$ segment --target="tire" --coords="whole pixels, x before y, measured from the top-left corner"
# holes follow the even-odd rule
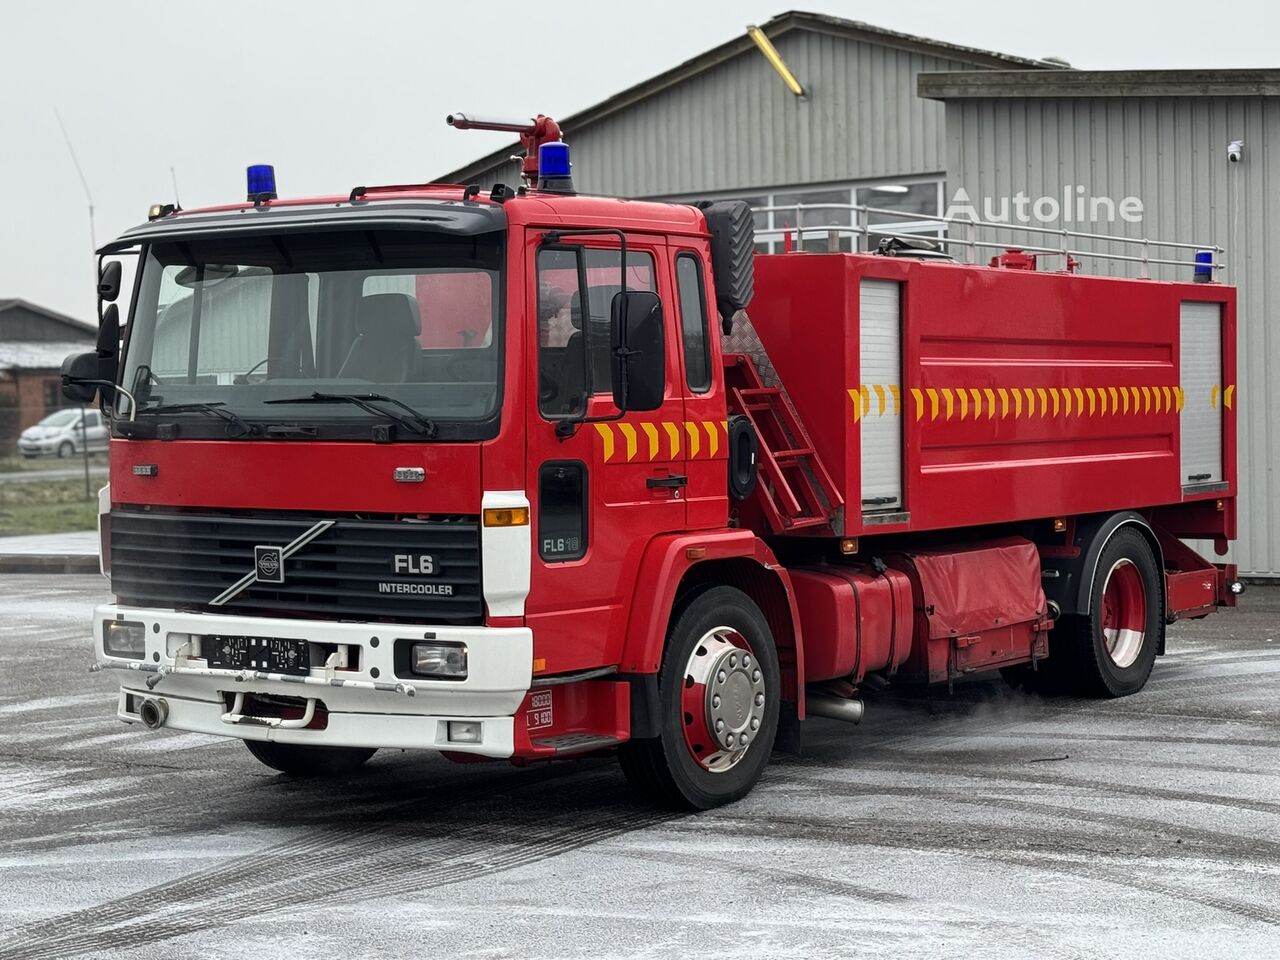
[[[1123,527],[1111,536],[1101,551],[1086,615],[1062,616],[1050,635],[1050,655],[1038,672],[1045,673],[1046,686],[1053,691],[1100,698],[1116,698],[1136,693],[1146,685],[1165,632],[1163,579],[1149,542],[1137,531]]]
[[[289,744],[268,741],[244,740],[245,746],[254,757],[267,766],[293,777],[338,777],[352,774],[376,753],[376,748],[337,747]]]
[[[704,810],[741,799],[753,788],[769,760],[777,730],[781,685],[776,645],[763,614],[743,592],[719,585],[698,594],[674,615],[658,677],[659,737],[627,741],[619,749],[620,764],[630,784],[649,800],[663,807]]]
[[[72,456],[75,452],[74,445],[69,441],[63,441],[57,446],[56,454],[59,459],[66,459]]]

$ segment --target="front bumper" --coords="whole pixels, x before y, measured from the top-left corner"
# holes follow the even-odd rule
[[[64,438],[33,439],[19,438],[18,447],[20,453],[28,456],[49,455],[55,453],[58,445]]]
[[[95,609],[94,636],[99,668],[125,671],[117,712],[125,722],[137,722],[142,701],[163,698],[167,707],[166,727],[223,736],[301,744],[446,750],[507,758],[515,751],[515,717],[532,682],[532,632],[527,628],[460,627],[353,623],[185,613],[108,604]],[[358,648],[358,670],[338,670],[313,667],[305,678],[247,670],[210,669],[204,659],[189,657],[191,636],[224,635],[304,639],[313,643]],[[447,681],[396,676],[393,653],[396,639],[421,639],[425,633],[440,641],[466,643],[469,673],[465,680]],[[235,721],[227,703],[239,694],[313,700],[324,709],[324,728],[281,725],[244,718]],[[141,660],[108,655],[103,647],[103,623],[116,618],[145,624],[146,650]],[[449,720],[480,721],[480,737],[474,743],[448,740]]]

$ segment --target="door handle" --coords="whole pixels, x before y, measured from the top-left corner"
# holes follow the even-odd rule
[[[681,475],[672,475],[667,477],[651,477],[647,479],[646,485],[649,489],[662,488],[678,488],[686,486],[688,482],[687,476]]]

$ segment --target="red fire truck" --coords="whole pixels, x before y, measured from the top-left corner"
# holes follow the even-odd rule
[[[704,808],[743,797],[760,777],[780,729],[815,715],[857,721],[865,698],[891,684],[943,684],[990,669],[1031,690],[1115,698],[1140,691],[1165,644],[1165,625],[1234,604],[1235,567],[1202,559],[1185,541],[1211,541],[1221,555],[1235,534],[1235,290],[1213,282],[1155,282],[1045,269],[1025,247],[973,264],[980,243],[954,228],[949,247],[886,235],[873,253],[815,251],[802,233],[790,253],[755,255],[751,209],[739,202],[661,203],[577,195],[555,121],[490,123],[455,114],[454,126],[516,129],[527,147],[523,186],[365,185],[328,198],[278,199],[271,167],[251,167],[247,202],[196,211],[163,206],[100,252],[101,337],[96,352],[67,358],[64,390],[80,402],[99,394],[112,422],[111,482],[100,496],[102,563],[116,600],[94,612],[97,664],[122,676],[117,715],[126,722],[242,738],[258,760],[294,775],[350,772],[380,748],[433,749],[459,760],[502,758],[521,763],[616,751],[628,780],[657,802]],[[124,255],[139,258],[126,325],[116,307]],[[1195,268],[1212,279],[1213,253]]]

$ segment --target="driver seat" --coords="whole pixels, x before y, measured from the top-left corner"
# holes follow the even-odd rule
[[[416,339],[422,328],[417,301],[405,293],[381,293],[362,296],[357,309],[357,334],[338,372],[338,377],[365,380],[376,383],[402,383],[407,381],[415,370],[419,349]]]

